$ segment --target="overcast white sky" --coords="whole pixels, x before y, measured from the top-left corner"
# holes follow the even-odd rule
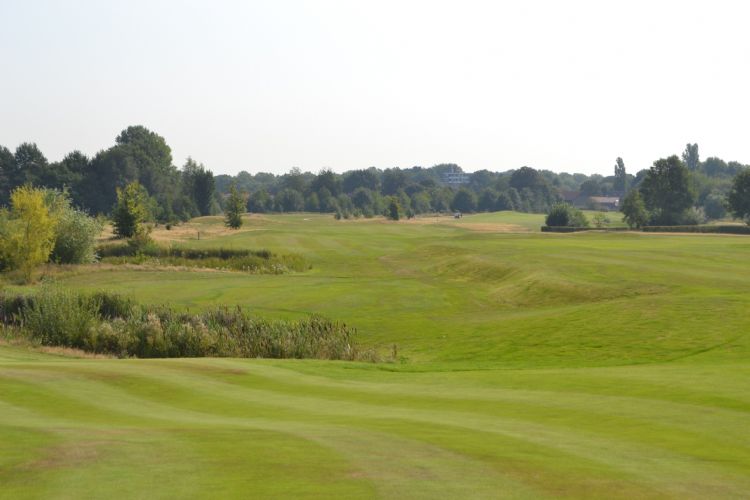
[[[649,166],[657,158],[681,152],[686,142],[699,142],[702,158],[713,155],[750,164],[750,40],[746,2],[690,1],[433,1],[75,1],[0,0],[0,144],[13,149],[22,141],[35,141],[52,161],[77,148],[90,155],[113,144],[115,136],[129,124],[143,124],[166,138],[178,166],[190,155],[218,173],[270,171],[281,174],[296,165],[304,170],[407,166],[454,162],[468,170],[505,170],[526,165],[558,171],[611,174],[616,156],[622,156],[630,173]]]

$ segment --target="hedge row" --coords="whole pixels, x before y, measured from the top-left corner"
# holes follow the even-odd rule
[[[750,226],[736,225],[681,225],[679,226],[644,226],[641,230],[645,232],[662,232],[685,233],[709,233],[750,235]],[[585,227],[557,226],[542,226],[540,231],[545,232],[569,233],[574,232],[599,230],[610,231],[626,231],[631,229],[624,227],[613,227],[607,228]]]
[[[590,227],[559,226],[542,226],[541,229],[542,232],[550,232],[567,233],[585,231],[625,231],[630,228],[624,227],[608,227],[604,228]]]
[[[745,235],[750,234],[750,226],[736,225],[685,225],[681,226],[646,226],[642,228],[643,231],[648,232],[665,232],[688,233],[710,233],[733,234],[740,234]]]

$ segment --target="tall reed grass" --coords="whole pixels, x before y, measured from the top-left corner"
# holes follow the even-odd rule
[[[147,264],[205,268],[224,270],[231,270],[262,274],[281,274],[289,272],[301,272],[311,268],[310,264],[299,254],[276,254],[264,249],[259,250],[218,248],[206,249],[195,249],[165,246],[159,245],[153,242],[141,245],[136,245],[128,243],[102,245],[96,251],[102,262],[113,264]]]
[[[294,321],[262,319],[240,308],[218,308],[198,313],[181,312],[165,306],[143,306],[124,296],[104,292],[84,293],[52,287],[45,287],[31,295],[0,294],[0,321],[22,335],[43,345],[71,347],[94,353],[110,354],[122,357],[232,357],[301,358],[376,361],[374,351],[359,349],[354,342],[355,330],[344,324],[315,316]]]

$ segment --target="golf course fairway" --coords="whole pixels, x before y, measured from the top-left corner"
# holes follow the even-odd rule
[[[268,318],[295,318],[317,313],[357,328],[357,343],[380,352],[381,362],[207,358],[155,359],[76,358],[63,351],[36,349],[7,340],[0,344],[0,498],[741,498],[750,493],[750,237],[610,232],[540,234],[542,216],[504,212],[453,219],[431,218],[397,222],[374,220],[335,221],[331,216],[304,214],[248,217],[242,231],[222,232],[220,218],[199,218],[173,237],[163,230],[158,236],[184,246],[264,249],[302,254],[313,267],[302,273],[268,275],[148,266],[88,266],[54,273],[54,286],[121,292],[139,301],[195,310],[215,305],[240,306]]]

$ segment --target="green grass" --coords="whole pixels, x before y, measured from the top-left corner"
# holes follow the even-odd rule
[[[74,288],[127,291],[143,302],[172,303],[195,310],[218,304],[239,304],[268,317],[302,317],[316,312],[358,327],[359,342],[389,353],[394,343],[405,362],[370,364],[336,362],[214,359],[148,360],[74,359],[0,345],[0,497],[216,497],[411,498],[582,497],[605,498],[662,497],[744,497],[750,489],[750,343],[748,338],[750,295],[749,238],[736,236],[611,233],[540,234],[543,215],[500,213],[419,222],[335,221],[331,216],[289,215],[249,219],[250,230],[218,239],[185,242],[193,247],[258,248],[301,254],[314,265],[307,273],[274,276],[186,271],[110,270],[62,274],[56,280]],[[525,233],[506,233],[509,224]]]

